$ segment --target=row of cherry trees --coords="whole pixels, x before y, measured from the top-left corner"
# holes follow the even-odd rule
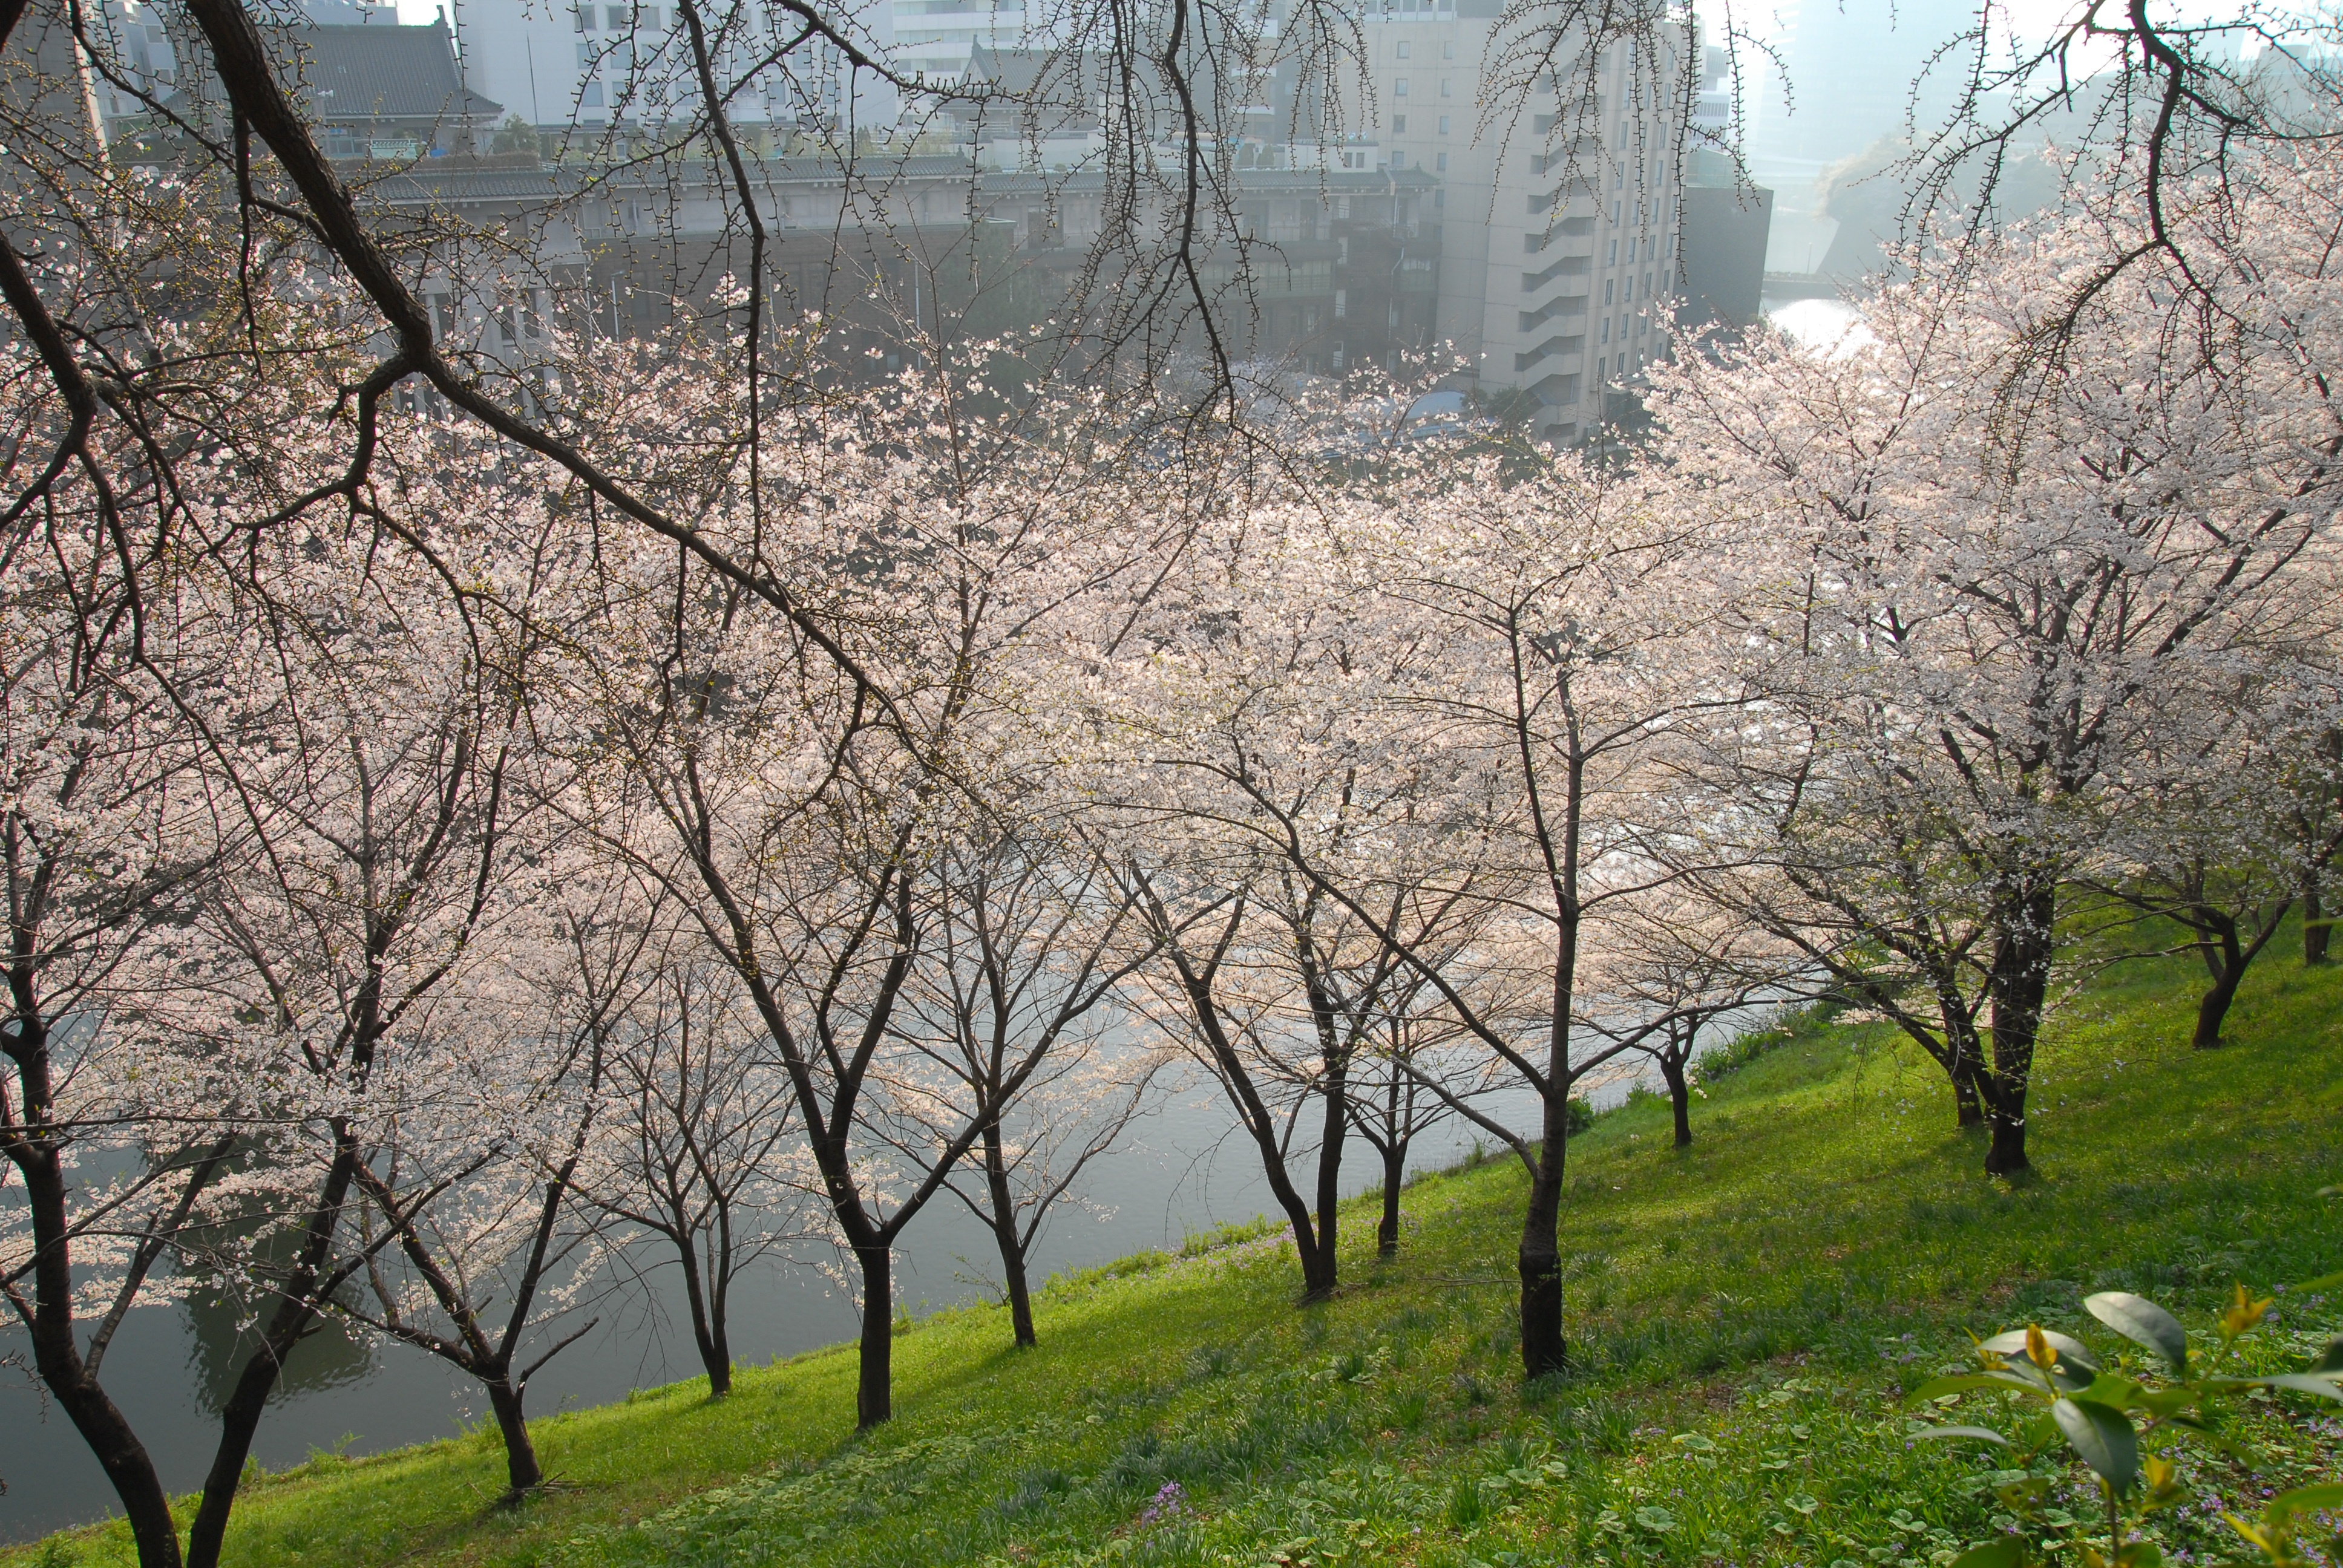
[[[1443,444],[1361,450],[1341,409],[1223,439],[1099,397],[1001,393],[1003,361],[917,375],[851,405],[729,402],[720,339],[566,345],[559,396],[598,430],[594,483],[480,428],[383,404],[348,467],[336,407],[336,295],[310,279],[271,298],[294,354],[236,387],[100,426],[7,346],[4,866],[11,904],[0,1277],[50,1394],[107,1469],[149,1564],[216,1562],[254,1434],[288,1354],[329,1319],[440,1357],[481,1384],[520,1493],[542,1482],[522,1412],[528,1382],[628,1280],[673,1274],[715,1394],[729,1388],[729,1295],[800,1240],[834,1246],[862,1303],[860,1422],[890,1417],[893,1251],[930,1202],[965,1202],[996,1235],[1017,1338],[1034,1334],[1025,1263],[1041,1225],[1178,1056],[1218,1086],[1291,1226],[1306,1295],[1336,1288],[1342,1159],[1355,1136],[1381,1163],[1388,1254],[1410,1140],[1453,1116],[1512,1149],[1529,1178],[1518,1247],[1524,1372],[1567,1364],[1558,1237],[1574,1096],[1644,1060],[1684,1098],[1694,1045],[1715,1019],[1824,990],[1882,1013],[1942,1065],[1960,1118],[1986,1125],[1989,1172],[2023,1171],[2032,1060],[2044,1019],[2081,964],[2177,932],[2208,965],[2201,1045],[2290,905],[2312,910],[2342,834],[2333,541],[2336,166],[2268,160],[2190,212],[2189,260],[2103,270],[2113,209],[1950,249],[1872,303],[1866,337],[1819,354],[1767,338],[1663,377],[1654,444],[1627,465]],[[153,1462],[104,1383],[105,1351],[128,1313],[202,1277],[238,1292],[248,1328],[184,1553]],[[2034,313],[2103,272],[2080,320],[2045,337]],[[689,527],[646,529],[611,495]]]

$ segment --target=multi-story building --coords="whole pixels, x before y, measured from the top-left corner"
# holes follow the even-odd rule
[[[651,127],[698,110],[694,56],[678,8],[668,0],[451,0],[460,66],[468,87],[507,106],[508,113],[542,132],[597,131],[637,126]],[[890,89],[849,70],[840,50],[823,42],[808,42],[789,51],[786,61],[753,73],[749,87],[727,105],[733,121],[753,135],[794,128],[832,131],[891,127],[900,107]],[[775,9],[729,5],[710,11],[716,64],[728,82],[748,73],[752,62],[796,30],[793,15]],[[879,0],[839,19],[857,46],[881,56],[892,53],[891,0]]]
[[[1660,62],[1631,60],[1624,45],[1607,51],[1592,78],[1563,53],[1515,88],[1511,79],[1522,58],[1503,0],[1388,0],[1368,18],[1370,101],[1389,167],[1431,174],[1441,242],[1436,335],[1462,358],[1481,392],[1524,401],[1534,428],[1557,442],[1582,439],[1604,416],[1604,391],[1628,384],[1669,346],[1661,298],[1672,292],[1676,240],[1675,73],[1685,67],[1688,41],[1670,42]]]

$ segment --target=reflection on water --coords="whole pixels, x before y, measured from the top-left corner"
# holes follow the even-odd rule
[[[233,1299],[207,1287],[191,1293],[179,1306],[194,1396],[206,1411],[216,1412],[225,1403],[239,1373],[260,1340],[256,1326],[247,1324],[246,1310]],[[287,1358],[274,1398],[281,1399],[350,1386],[363,1382],[376,1371],[371,1345],[354,1337],[346,1324],[330,1319],[320,1329],[300,1342]]]
[[[1876,340],[1859,309],[1838,299],[1811,298],[1783,302],[1765,300],[1764,312],[1772,324],[1805,347],[1835,356],[1850,353]]]

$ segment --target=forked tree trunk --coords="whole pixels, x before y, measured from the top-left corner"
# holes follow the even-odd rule
[[[1243,1062],[1228,1038],[1212,995],[1211,975],[1198,971],[1175,944],[1170,951],[1202,1033],[1226,1089],[1255,1142],[1271,1191],[1290,1221],[1302,1272],[1305,1300],[1318,1301],[1331,1294],[1336,1284],[1332,1251],[1317,1245],[1317,1223],[1293,1181],[1276,1135],[1275,1121]]]
[[[504,1442],[508,1462],[508,1498],[519,1498],[541,1485],[544,1478],[524,1416],[522,1390],[515,1387],[506,1376],[486,1382],[491,1406]]]
[[[709,1382],[711,1398],[722,1398],[731,1392],[732,1381],[728,1333],[721,1307],[711,1302],[704,1285],[698,1254],[688,1234],[676,1241],[683,1278],[695,1346]]]
[[[985,1171],[991,1206],[992,1227],[1003,1270],[1005,1291],[1011,1309],[1015,1343],[1022,1349],[1038,1345],[1028,1281],[1026,1250],[1018,1224],[1014,1201],[1006,1170],[1004,1144],[997,1121],[985,1128],[983,1138]]]

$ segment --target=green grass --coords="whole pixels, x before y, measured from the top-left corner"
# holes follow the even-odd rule
[[[970,1307],[923,1321],[897,1342],[898,1420],[869,1437],[851,1434],[853,1358],[843,1347],[747,1372],[720,1404],[691,1382],[538,1422],[539,1448],[560,1488],[513,1512],[492,1509],[502,1472],[492,1432],[357,1462],[327,1457],[262,1483],[239,1503],[229,1558],[248,1564],[1283,1564],[1503,1568],[1513,1563],[1936,1563],[1996,1529],[1992,1451],[1910,1442],[1901,1388],[1967,1359],[1968,1338],[2033,1318],[2116,1351],[2077,1306],[2090,1289],[2141,1290],[2203,1330],[2234,1280],[2270,1287],[2343,1269],[2343,1203],[2318,1192],[2343,1181],[2343,971],[2308,971],[2275,953],[2250,978],[2221,1052],[2185,1049],[2194,994],[2186,969],[2139,967],[2064,1013],[2045,1050],[2031,1135],[2039,1176],[2016,1188],[1980,1175],[1981,1143],[1955,1132],[1942,1078],[1880,1026],[1810,1028],[1711,1087],[1688,1154],[1670,1149],[1664,1102],[1637,1101],[1574,1141],[1564,1232],[1575,1372],[1526,1391],[1516,1374],[1511,1260],[1524,1180],[1501,1160],[1412,1185],[1401,1259],[1378,1266],[1366,1208],[1346,1214],[1345,1287],[1327,1304],[1299,1309],[1292,1250],[1272,1234],[1062,1281],[1041,1299],[1038,1352],[1013,1352],[1004,1312]],[[2336,1475],[2343,1421],[2289,1397],[2240,1411],[2273,1485]],[[2217,1457],[2190,1463],[2188,1506],[2158,1516],[2167,1548],[2197,1563],[2246,1560],[2207,1501],[2250,1497],[2246,1473]],[[2251,1353],[2275,1367],[2343,1326],[2343,1293],[2287,1298]],[[126,1533],[112,1525],[0,1556],[5,1563],[129,1562]],[[2077,1473],[2044,1462],[2062,1489],[2046,1539],[2063,1541],[2096,1517]]]

